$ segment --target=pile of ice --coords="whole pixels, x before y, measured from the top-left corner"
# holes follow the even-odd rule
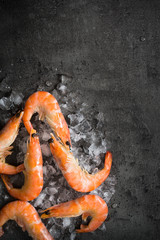
[[[12,113],[12,111],[16,112],[18,110],[22,103],[24,98],[23,94],[12,90],[10,86],[3,80],[4,81],[0,82],[0,103],[1,117],[0,122],[1,120],[2,125],[11,117]]]
[[[61,80],[55,89],[51,92],[57,100],[69,126],[71,137],[73,155],[78,158],[80,166],[90,173],[95,173],[104,166],[104,158],[108,145],[103,131],[103,127],[105,123],[103,113],[97,111],[94,107],[90,107],[86,104],[82,102],[82,97],[80,91],[70,92],[69,85],[73,79],[64,75],[62,75]],[[64,178],[61,172],[57,166],[51,154],[48,142],[51,130],[49,126],[44,122],[39,121],[38,115],[35,115],[32,119],[33,126],[39,134],[43,157],[43,162],[44,186],[42,191],[38,197],[32,203],[36,209],[44,209],[62,202],[72,200],[84,195],[86,194],[77,192],[70,187]],[[80,218],[72,218],[56,219],[52,218],[44,221],[46,226],[55,239],[67,239],[74,240],[76,237],[75,229],[80,222]],[[111,174],[101,186],[88,194],[96,194],[103,198],[108,203],[115,191],[115,177]],[[28,134],[24,126],[22,124],[14,146],[18,149],[17,158],[17,162],[19,163],[23,162],[27,146]],[[101,231],[105,231],[106,227],[106,222],[100,228]],[[45,86],[41,86],[41,90],[45,90]],[[46,85],[52,85],[48,80]],[[23,98],[21,94],[18,95]],[[0,101],[0,107],[2,106]]]

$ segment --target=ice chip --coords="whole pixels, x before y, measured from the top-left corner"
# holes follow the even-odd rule
[[[90,131],[92,128],[90,124],[87,120],[85,120],[83,121],[77,125],[74,127],[76,128],[74,128],[77,133],[80,132],[86,133]]]
[[[45,89],[46,91],[45,86],[41,85],[39,85],[37,89],[37,91],[45,91]]]
[[[47,189],[47,194],[52,195],[56,194],[58,192],[57,188],[49,187],[48,186],[45,190]]]
[[[71,76],[67,74],[63,74],[59,75],[61,82],[61,83],[66,84],[71,82],[72,80],[72,76]]]
[[[49,230],[50,234],[53,236],[54,236],[55,239],[59,239],[60,235],[61,235],[61,231],[57,229],[57,227],[53,225]]]
[[[0,109],[4,110],[8,110],[7,111],[11,109],[13,107],[13,103],[11,102],[9,98],[5,97],[4,97],[0,99]]]
[[[49,141],[47,140],[51,138],[50,134],[46,131],[45,131],[41,133],[42,140],[47,141]],[[50,129],[50,131],[51,131],[51,130]]]
[[[52,87],[52,82],[50,81],[46,81],[46,86],[50,87],[51,85]]]
[[[58,91],[59,90],[61,94],[65,95],[67,92],[67,87],[65,85],[61,85],[61,83],[58,87]]]
[[[70,218],[63,218],[63,228],[67,228],[66,227],[70,226],[71,222]]]
[[[22,103],[24,97],[22,93],[20,93],[20,94],[14,91],[12,91],[10,98],[10,99],[14,104],[18,106],[19,105]]]
[[[42,207],[43,206],[43,202],[45,198],[46,194],[44,193],[40,193],[40,196],[39,194],[38,199],[37,197],[34,203],[34,207]]]
[[[46,144],[41,144],[42,154],[45,154],[43,155],[47,157],[51,156],[51,152],[49,146]]]
[[[106,231],[106,227],[104,223],[99,227],[99,230],[104,231]]]
[[[69,114],[68,117],[70,120],[70,125],[73,126],[74,126],[80,123],[84,120],[84,118],[83,114],[79,113],[77,114]]]
[[[70,240],[75,240],[76,236],[76,232],[72,232],[70,236]]]

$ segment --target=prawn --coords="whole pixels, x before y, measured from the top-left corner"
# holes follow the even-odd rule
[[[0,173],[7,174],[15,174],[20,172],[25,169],[23,163],[16,167],[9,164],[5,163],[5,158],[12,153],[11,150],[13,147],[11,145],[17,137],[20,124],[24,112],[23,111],[21,112],[17,112],[6,124],[0,132]]]
[[[39,113],[39,119],[43,121],[45,117],[47,121],[54,133],[55,134],[60,138],[62,142],[66,147],[67,144],[70,148],[71,146],[70,133],[68,127],[68,126],[63,115],[61,111],[58,103],[54,96],[52,95],[48,92],[43,91],[40,91],[33,93],[28,99],[25,104],[23,120],[25,126],[29,134],[33,128],[33,127],[30,121],[31,118],[34,113],[37,112]]]
[[[22,188],[14,188],[10,182],[8,176],[2,175],[1,176],[2,179],[10,195],[18,199],[26,201],[30,201],[36,198],[40,193],[43,187],[43,163],[41,150],[39,140],[39,138],[36,133],[34,133],[30,135],[30,140],[28,144],[27,151],[24,161],[25,170],[23,171],[25,179]]]
[[[104,222],[107,217],[108,213],[108,209],[107,205],[103,199],[97,195],[86,195],[74,200],[70,201],[53,206],[39,212],[43,213],[40,218],[44,219],[52,217],[58,218],[73,217],[79,216],[82,215],[82,220],[86,221],[89,216],[93,217],[92,218],[89,224],[85,225],[81,224],[79,229],[75,230],[79,233],[82,232],[90,232],[95,230]]]
[[[65,148],[56,138],[52,133],[51,135],[52,138],[48,140],[52,154],[54,158],[62,172],[69,185],[75,190],[81,192],[89,192],[95,189],[105,181],[105,180],[108,176],[110,172],[112,161],[112,154],[109,152],[106,153],[105,158],[104,168],[98,172],[94,174],[90,174],[86,171],[81,169],[81,168],[78,163],[78,160],[74,158],[72,152]]]
[[[15,220],[20,227],[22,227],[23,232],[24,231],[27,230],[28,234],[35,240],[54,240],[42,222],[35,208],[29,203],[25,201],[13,201],[15,202],[11,202],[4,206],[0,211],[0,238],[4,233],[2,227],[8,220]]]

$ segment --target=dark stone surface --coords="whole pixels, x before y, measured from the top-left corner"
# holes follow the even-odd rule
[[[42,84],[51,79],[57,85],[56,73],[70,73],[74,79],[73,90],[78,88],[82,91],[84,102],[94,105],[105,114],[106,122],[105,130],[112,147],[113,159],[112,173],[114,173],[117,179],[116,192],[109,204],[109,215],[106,233],[98,230],[95,235],[89,234],[79,234],[76,239],[84,240],[88,239],[149,240],[159,240],[160,204],[160,166],[159,162],[160,124],[159,106],[160,98],[159,90],[160,86],[160,72],[159,68],[160,62],[160,2],[144,0],[140,1],[112,0],[93,1],[85,0],[76,1],[72,0],[38,0],[32,1],[26,0],[22,1],[0,0],[0,81],[5,80],[15,90],[22,92],[26,98]],[[15,230],[15,237],[6,232],[2,239],[31,239],[14,224]],[[117,207],[115,209],[113,203],[117,203]]]

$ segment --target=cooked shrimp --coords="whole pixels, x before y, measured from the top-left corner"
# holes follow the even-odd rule
[[[24,170],[24,165],[22,164],[16,167],[9,164],[5,163],[5,158],[12,153],[11,150],[14,147],[10,145],[14,142],[14,141],[17,136],[21,120],[23,115],[23,111],[21,112],[19,112],[16,114],[11,118],[0,132],[0,173],[7,174],[15,174]]]
[[[28,132],[30,133],[33,128],[33,127],[30,121],[31,118],[34,113],[37,112],[39,113],[39,119],[43,121],[44,119],[45,118],[52,129],[56,135],[60,138],[64,145],[69,145],[67,146],[71,147],[70,134],[68,127],[68,126],[61,111],[58,103],[54,96],[47,92],[42,91],[38,91],[31,95],[26,102],[24,110],[23,122]]]
[[[23,232],[24,231],[27,230],[28,234],[35,240],[54,240],[42,222],[36,210],[30,203],[23,201],[13,201],[15,202],[11,202],[4,206],[0,211],[0,238],[4,233],[1,227],[9,220],[15,220],[20,227],[22,227]]]
[[[53,134],[51,134],[52,138],[48,141],[50,144],[50,148],[54,158],[62,172],[68,183],[71,187],[77,191],[82,192],[89,192],[95,189],[101,184],[103,183],[108,176],[110,172],[112,161],[112,154],[108,151],[105,156],[105,161],[104,168],[95,174],[90,174],[86,171],[81,169],[81,168],[78,163],[78,160],[74,158],[73,154],[60,143]]]
[[[40,211],[42,213],[41,218],[45,219],[46,218],[54,217],[57,218],[74,217],[82,215],[82,220],[86,220],[88,216],[91,216],[92,218],[89,224],[85,225],[81,224],[80,229],[76,230],[78,232],[90,232],[95,230],[104,222],[107,217],[108,213],[108,209],[107,205],[104,200],[100,197],[96,195],[88,195],[78,198],[78,199],[56,205],[47,209]]]
[[[24,184],[22,188],[21,189],[17,188],[13,188],[13,187],[9,180],[8,176],[2,175],[1,176],[4,183],[10,195],[18,199],[26,201],[30,201],[36,198],[40,193],[42,189],[43,185],[43,167],[42,169],[43,164],[42,155],[40,146],[39,139],[36,133],[32,133],[34,134],[30,135],[30,140],[28,144],[27,151],[24,162],[25,170],[23,171],[25,178]]]

